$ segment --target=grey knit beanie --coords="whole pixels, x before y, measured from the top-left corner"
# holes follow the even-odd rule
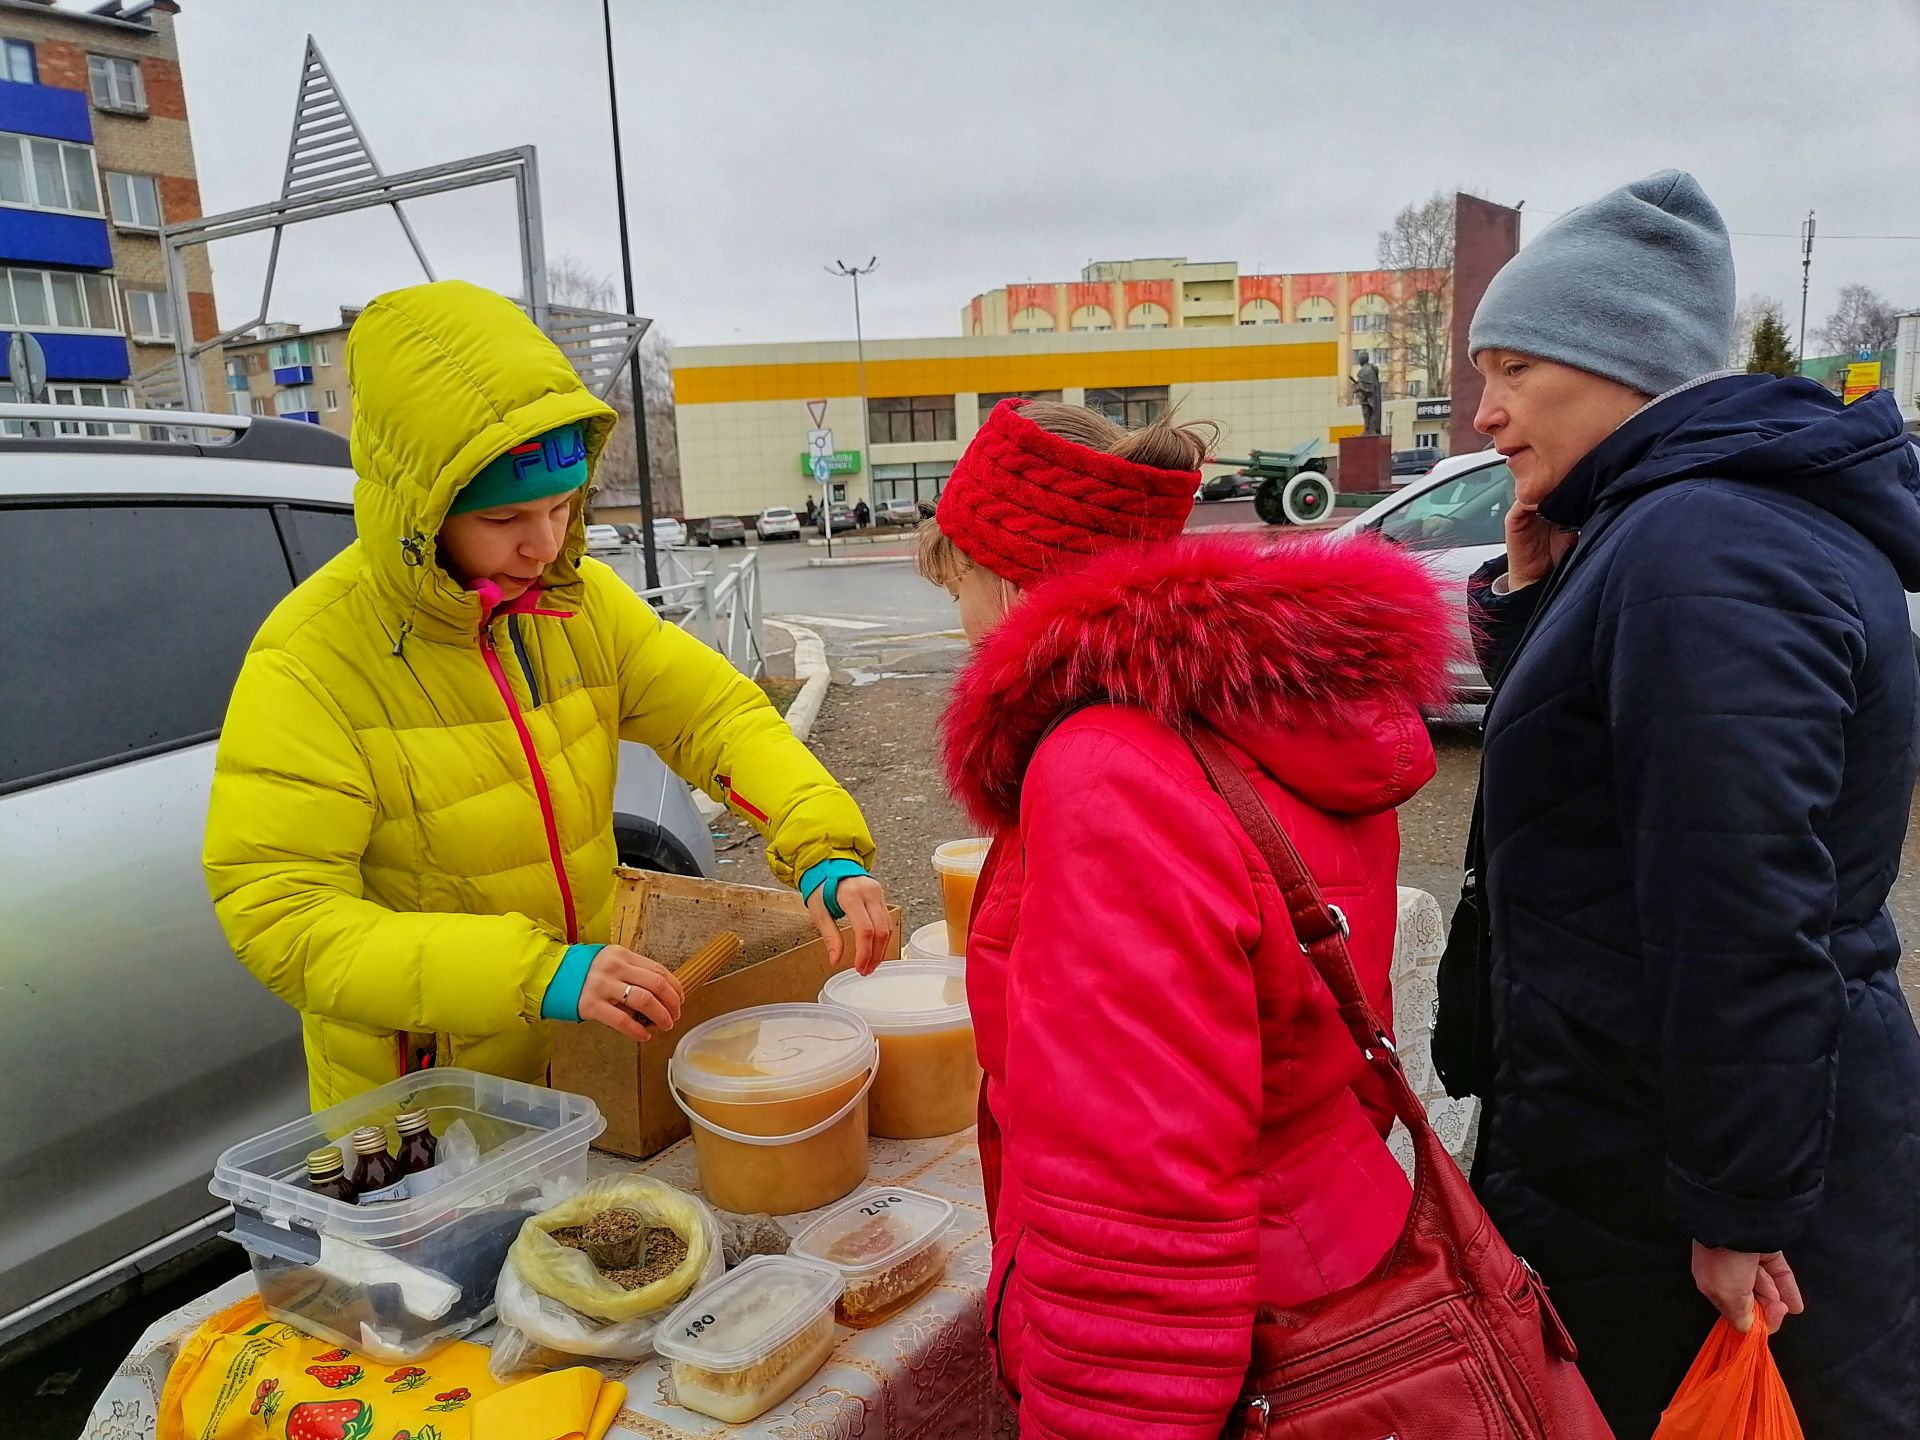
[[[1563,363],[1622,383],[1652,397],[1724,367],[1730,347],[1736,307],[1734,270],[1727,229],[1720,214],[1691,174],[1668,168],[1625,186],[1558,219],[1496,273],[1476,311],[1469,332],[1470,357],[1490,348],[1507,349]]]

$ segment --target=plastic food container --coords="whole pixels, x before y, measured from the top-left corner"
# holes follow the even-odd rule
[[[778,1004],[739,1010],[696,1027],[680,1040],[668,1069],[673,1098],[690,1117],[703,1188],[715,1207],[738,1213],[793,1214],[833,1203],[860,1185],[868,1174],[868,1099],[879,1057],[874,1035],[861,1016],[840,1008],[816,1004]]]
[[[889,1188],[866,1191],[849,1199],[814,1222],[794,1240],[791,1254],[833,1266],[843,1277],[844,1289],[836,1312],[849,1325],[867,1326],[888,1318],[924,1293],[943,1272],[946,1258],[943,1242],[956,1212],[951,1202],[911,1190]]]
[[[933,867],[940,879],[948,941],[954,948],[953,953],[964,957],[977,884],[991,843],[988,838],[974,838],[949,842],[938,847],[932,857]]]
[[[543,1186],[565,1180],[585,1182],[588,1145],[606,1126],[597,1106],[586,1097],[449,1067],[401,1077],[355,1098],[232,1147],[218,1158],[210,1190],[236,1209],[232,1239],[248,1251],[256,1283],[269,1315],[385,1362],[412,1361],[477,1328],[494,1314],[495,1286],[507,1253]],[[318,1195],[304,1183],[308,1153],[406,1109],[424,1109],[441,1148],[436,1185],[413,1197],[364,1207]]]
[[[945,921],[937,921],[918,928],[909,936],[903,948],[902,958],[910,960],[936,960],[947,959],[964,960],[964,956],[955,955],[948,948],[948,931]]]
[[[833,1311],[843,1286],[839,1272],[831,1266],[788,1256],[753,1257],[713,1284],[695,1294],[661,1324],[655,1338],[656,1351],[670,1362],[670,1377],[678,1404],[729,1424],[746,1424],[790,1395],[825,1362],[835,1345]]]
[[[880,1061],[869,1104],[871,1134],[900,1140],[950,1135],[976,1122],[981,1074],[967,998],[964,962],[951,959],[912,961],[902,959],[881,965],[870,977],[846,970],[831,977],[820,994],[821,1003],[843,1007],[861,1016],[877,1038]]]

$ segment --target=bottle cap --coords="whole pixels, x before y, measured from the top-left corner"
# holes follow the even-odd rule
[[[325,1179],[343,1170],[343,1157],[337,1148],[330,1146],[312,1151],[305,1160],[309,1176],[314,1179]]]
[[[429,1122],[426,1113],[420,1110],[409,1110],[397,1114],[394,1122],[396,1129],[402,1137],[429,1130]]]
[[[363,1155],[370,1155],[387,1152],[388,1142],[384,1126],[366,1126],[354,1131],[349,1139],[356,1152]]]

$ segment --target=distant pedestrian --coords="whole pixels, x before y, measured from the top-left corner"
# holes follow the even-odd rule
[[[1473,423],[1509,458],[1518,500],[1506,522],[1507,554],[1477,573],[1469,591],[1484,664],[1497,687],[1484,737],[1477,947],[1470,902],[1445,964],[1473,978],[1463,1005],[1446,972],[1435,1054],[1451,1087],[1460,1081],[1458,1038],[1491,1021],[1463,1072],[1487,1101],[1473,1180],[1501,1233],[1542,1272],[1580,1351],[1580,1367],[1620,1440],[1646,1440],[1718,1314],[1747,1329],[1757,1309],[1808,1437],[1920,1438],[1920,1039],[1895,970],[1902,946],[1886,902],[1899,868],[1915,778],[1916,672],[1904,590],[1920,589],[1920,471],[1891,393],[1844,404],[1811,380],[1723,372],[1737,294],[1727,226],[1692,176],[1669,169],[1622,188],[1554,223],[1495,276],[1472,321],[1469,350],[1486,386]]]
[[[857,528],[864,530],[870,526],[872,513],[867,502],[863,499],[857,503],[853,510]]]
[[[805,519],[808,526],[816,526],[819,518],[819,507],[815,496],[809,495],[806,502],[805,511]]]

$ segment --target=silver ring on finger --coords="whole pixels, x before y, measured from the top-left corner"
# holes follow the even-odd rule
[[[619,999],[618,1004],[623,1008],[628,1008],[628,999],[633,988],[631,982],[624,984],[622,993]]]

